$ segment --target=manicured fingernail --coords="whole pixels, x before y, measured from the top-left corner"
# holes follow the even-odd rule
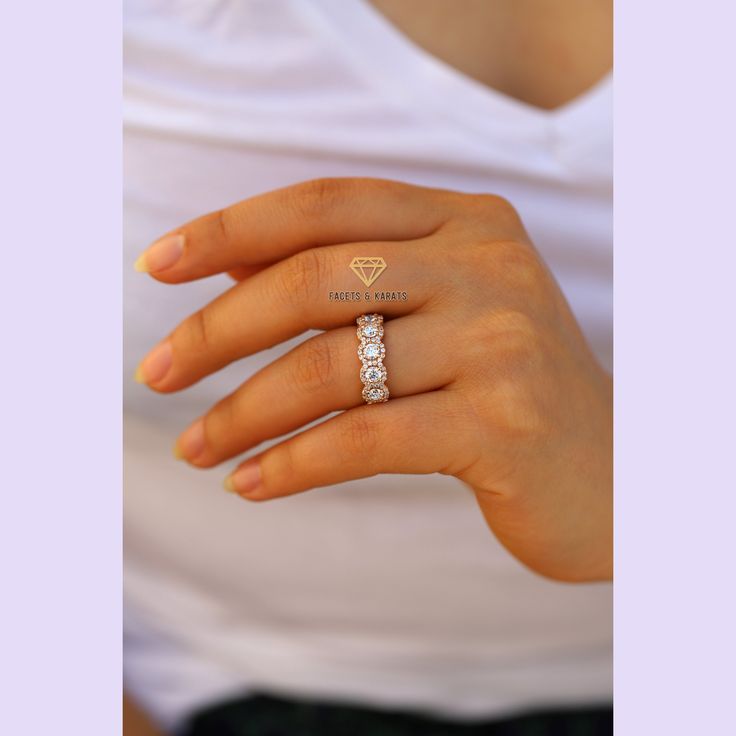
[[[162,379],[168,372],[173,362],[173,355],[170,342],[167,340],[156,346],[141,362],[136,370],[135,379],[138,383],[151,384],[156,383]]]
[[[181,434],[176,443],[173,451],[176,458],[181,459],[193,460],[201,454],[205,447],[204,421],[199,419]]]
[[[260,486],[261,480],[261,474],[259,462],[252,462],[241,466],[225,479],[224,486],[227,491],[241,495],[250,493],[254,491]]]
[[[184,236],[180,234],[166,236],[162,238],[149,247],[136,261],[134,265],[135,271],[149,273],[162,271],[171,267],[178,261],[183,252],[184,244]]]

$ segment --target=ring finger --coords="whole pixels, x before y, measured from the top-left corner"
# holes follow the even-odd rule
[[[321,334],[309,339],[261,370],[182,433],[176,445],[176,455],[199,467],[210,467],[252,448],[264,441],[288,433],[332,412],[354,407],[363,403],[355,327],[342,327]],[[388,375],[387,385],[393,398],[431,391],[442,387],[453,381],[456,362],[450,359],[453,351],[449,349],[447,337],[443,336],[444,348],[438,351],[437,321],[429,314],[416,314],[386,322],[383,340],[387,350],[384,362]]]

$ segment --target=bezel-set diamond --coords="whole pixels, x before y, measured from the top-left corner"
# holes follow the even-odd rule
[[[356,321],[358,326],[357,335],[359,341],[358,356],[362,363],[360,378],[364,386],[362,393],[363,398],[366,403],[381,403],[387,401],[390,393],[385,385],[387,378],[387,371],[382,362],[385,356],[385,347],[381,340],[384,334],[383,317],[379,314],[366,314],[358,317]]]

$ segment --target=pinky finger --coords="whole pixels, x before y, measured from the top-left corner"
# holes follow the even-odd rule
[[[466,438],[473,437],[470,423],[472,419],[466,414],[455,390],[443,390],[391,400],[382,404],[365,405],[343,413],[282,442],[240,465],[225,481],[225,488],[250,500],[265,500],[290,495],[312,489],[384,473],[423,474],[438,472],[453,474],[453,470],[470,466],[473,448]]]

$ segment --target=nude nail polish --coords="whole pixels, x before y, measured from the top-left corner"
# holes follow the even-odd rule
[[[202,419],[198,419],[186,430],[181,434],[176,443],[174,449],[174,454],[177,459],[195,460],[205,449],[205,442],[204,423]]]
[[[154,384],[163,379],[168,372],[173,362],[173,353],[170,342],[167,340],[154,347],[149,353],[141,362],[136,371],[135,380],[144,384]]]
[[[251,462],[243,465],[226,478],[224,485],[225,489],[231,492],[243,495],[251,493],[259,488],[261,484],[261,474],[259,462]]]
[[[166,236],[162,238],[149,247],[136,261],[134,265],[135,270],[139,272],[150,273],[160,272],[172,267],[179,259],[183,253],[184,243],[184,236],[180,234]]]

